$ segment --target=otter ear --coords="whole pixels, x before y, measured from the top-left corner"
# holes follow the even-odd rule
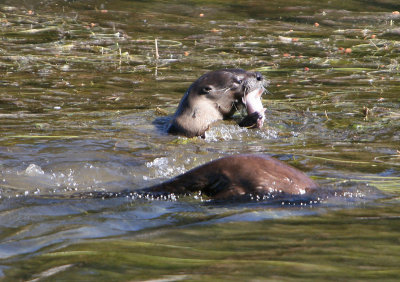
[[[213,89],[212,88],[211,86],[206,86],[202,88],[201,89],[200,94],[206,94],[211,93],[209,92]]]

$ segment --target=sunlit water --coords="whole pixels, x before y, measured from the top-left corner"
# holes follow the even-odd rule
[[[76,280],[214,279],[329,279],[330,275],[343,279],[358,278],[398,278],[399,252],[400,131],[399,20],[397,1],[330,1],[329,5],[316,1],[267,1],[226,3],[222,1],[144,1],[43,1],[0,1],[0,73],[0,276],[7,280],[61,279]],[[272,155],[306,172],[324,188],[320,199],[286,199],[282,201],[214,202],[199,195],[164,199],[133,197],[101,198],[98,193],[140,189],[163,181],[216,158],[237,153],[264,153]],[[205,139],[190,139],[167,135],[164,129],[187,87],[204,72],[225,67],[238,67],[262,72],[270,81],[269,92],[263,96],[267,122],[261,130],[250,130],[238,127],[239,113],[232,120],[219,122],[208,131]],[[345,191],[344,196],[332,197],[332,191]],[[155,38],[160,58],[156,58]]]

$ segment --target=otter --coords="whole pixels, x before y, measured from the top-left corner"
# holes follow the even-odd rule
[[[244,106],[248,115],[238,124],[240,126],[261,128],[265,119],[264,109],[261,102],[261,95],[265,92],[266,81],[260,72],[251,72],[240,69],[222,69],[205,73],[191,85],[183,96],[168,128],[168,133],[182,135],[189,137],[201,136],[205,139],[205,133],[213,122],[231,117],[236,111]]]
[[[185,173],[160,184],[139,190],[138,193],[164,194],[169,193],[178,194],[187,194],[199,192],[213,199],[220,200],[239,198],[250,195],[255,196],[276,195],[301,195],[310,193],[319,186],[304,173],[297,169],[274,158],[267,155],[244,155],[233,155],[215,160],[195,168]]]
[[[160,197],[169,196],[186,195],[199,192],[213,200],[225,201],[232,200],[247,200],[255,197],[258,199],[277,199],[291,197],[311,195],[319,190],[317,184],[304,173],[297,169],[274,158],[267,155],[263,155],[242,154],[240,155],[232,155],[218,159],[197,167],[162,183],[145,188],[134,190],[126,190],[119,192],[97,192],[88,194],[80,193],[73,195],[81,198],[94,196],[103,198],[143,196]]]

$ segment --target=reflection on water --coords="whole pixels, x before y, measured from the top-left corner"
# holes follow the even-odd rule
[[[60,279],[110,280],[179,279],[203,280],[312,278],[325,279],[334,275],[343,279],[384,278],[398,278],[398,209],[400,173],[399,150],[400,130],[398,50],[400,46],[398,34],[400,16],[397,1],[288,1],[282,2],[164,1],[11,1],[0,2],[0,202],[0,275],[9,280]],[[329,191],[346,191],[346,197],[324,197],[321,203],[302,205],[306,202],[285,199],[284,203],[257,201],[237,203],[218,203],[207,201],[196,195],[175,200],[156,200],[125,197],[107,199],[86,197],[76,198],[77,193],[116,192],[150,186],[219,157],[239,153],[268,153],[303,170]],[[204,72],[225,67],[238,67],[262,72],[270,81],[269,94],[263,96],[267,122],[261,130],[250,130],[238,127],[240,112],[232,120],[219,122],[208,131],[206,139],[190,139],[168,135],[163,131],[187,87]]]

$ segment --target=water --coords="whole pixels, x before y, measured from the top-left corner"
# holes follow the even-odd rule
[[[222,1],[43,1],[4,1],[0,2],[1,39],[0,44],[0,276],[6,281],[23,280],[187,280],[338,279],[398,279],[399,251],[400,135],[399,64],[399,17],[397,1],[288,1],[228,2]],[[349,190],[362,197],[340,197],[317,204],[302,205],[273,203],[263,201],[246,203],[211,203],[197,195],[166,200],[119,198],[110,199],[73,197],[78,193],[111,192],[146,187],[172,177],[213,159],[236,153],[267,153],[301,169],[323,186]],[[231,121],[222,121],[211,128],[206,139],[190,139],[167,135],[163,130],[187,87],[204,72],[225,67],[238,67],[262,72],[270,82],[269,91],[263,98],[267,121],[261,130],[249,130],[238,127],[239,114]],[[156,57],[155,38],[157,42],[159,58]]]

